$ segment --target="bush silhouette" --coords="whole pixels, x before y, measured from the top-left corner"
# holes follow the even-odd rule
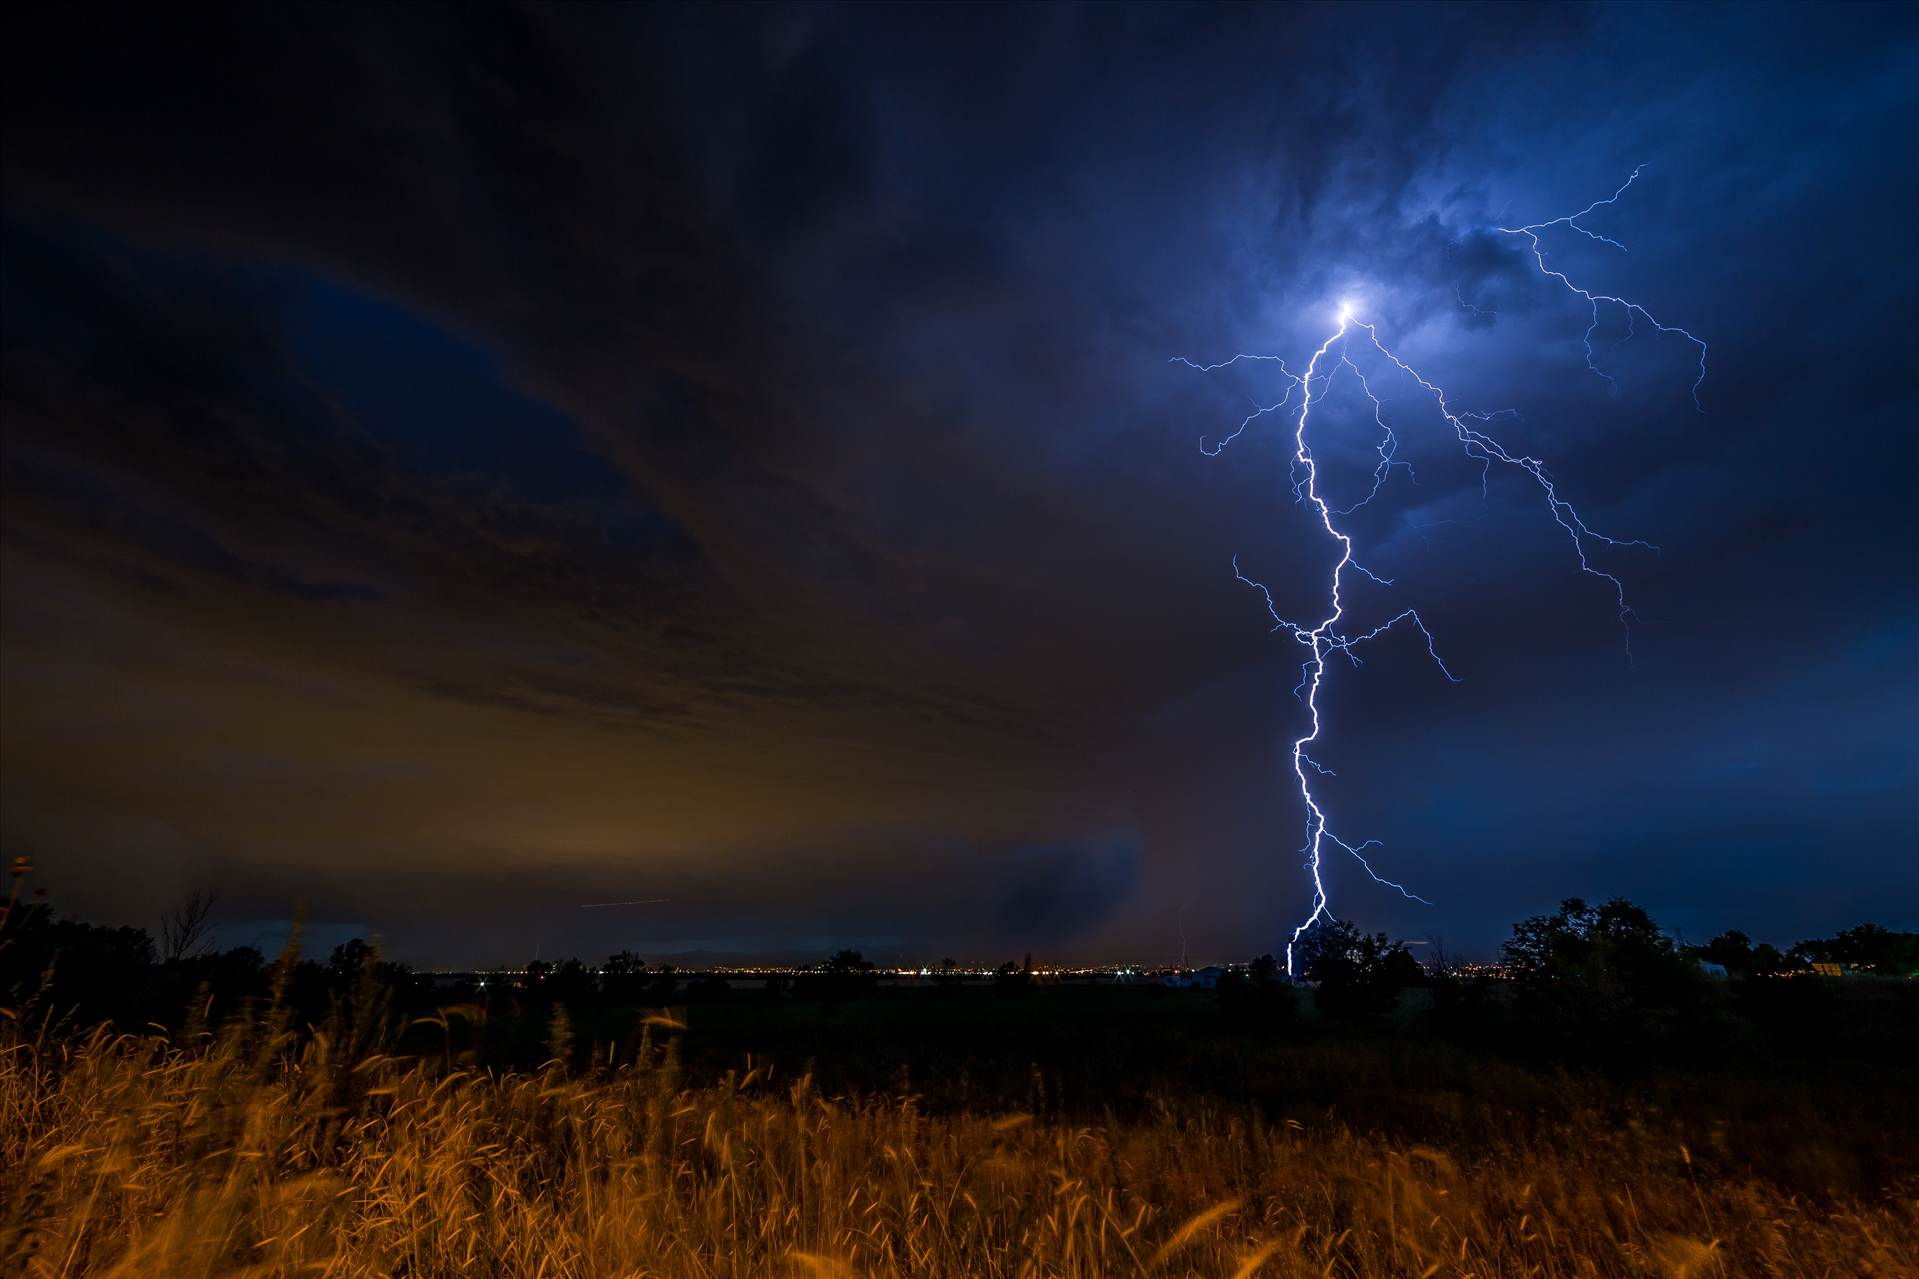
[[[1919,976],[1919,933],[1894,931],[1869,923],[1844,930],[1832,938],[1803,941],[1792,948],[1792,955],[1805,962],[1830,962],[1885,976],[1910,977]]]
[[[1244,967],[1229,969],[1221,976],[1217,990],[1222,1013],[1235,1020],[1252,1026],[1269,1028],[1290,1023],[1298,1009],[1292,988],[1285,980],[1281,964],[1272,954],[1263,954]]]
[[[1670,1035],[1679,1028],[1682,1014],[1698,1006],[1703,987],[1697,975],[1643,907],[1617,897],[1595,907],[1578,898],[1567,899],[1553,915],[1532,917],[1516,925],[1503,951],[1516,989],[1516,1006],[1523,1019],[1548,1032],[1592,1046],[1623,1046]]]
[[[1401,943],[1389,939],[1385,933],[1363,934],[1351,922],[1334,920],[1310,929],[1295,945],[1295,960],[1302,975],[1316,983],[1315,1004],[1321,1013],[1334,1020],[1359,1021],[1374,1018],[1390,1010],[1398,1001],[1401,991],[1424,981],[1423,971]]]
[[[802,975],[795,988],[797,997],[816,1001],[830,1010],[849,1000],[865,998],[877,990],[877,974],[872,963],[866,960],[860,951],[842,948],[810,972]]]

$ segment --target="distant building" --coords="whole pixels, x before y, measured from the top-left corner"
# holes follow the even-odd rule
[[[1728,969],[1723,964],[1707,961],[1700,961],[1698,965],[1701,973],[1710,980],[1724,981],[1729,979]]]
[[[1175,970],[1165,975],[1163,981],[1168,988],[1181,989],[1216,989],[1224,969],[1214,964],[1198,970]]]
[[[1816,975],[1838,977],[1844,975],[1846,970],[1843,965],[1833,962],[1814,961],[1812,968]]]

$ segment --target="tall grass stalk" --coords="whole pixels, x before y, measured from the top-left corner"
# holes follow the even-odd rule
[[[780,1274],[1084,1279],[1111,1275],[1489,1278],[1642,1276],[1821,1279],[1912,1275],[1919,1250],[1919,1213],[1908,1199],[1807,1203],[1758,1180],[1697,1180],[1679,1148],[1573,1107],[1551,1141],[1515,1142],[1488,1131],[1468,1149],[1404,1148],[1337,1125],[1268,1124],[1249,1109],[1209,1107],[1078,1126],[1015,1114],[925,1114],[911,1097],[836,1098],[757,1068],[689,1089],[673,1064],[671,1026],[635,1062],[570,1074],[556,1063],[539,1072],[487,1073],[370,1053],[356,1057],[324,1032],[296,1042],[271,1018],[190,1042],[102,1033],[69,1042],[15,1035],[0,1042],[0,1272],[26,1276],[483,1276],[744,1279]]]

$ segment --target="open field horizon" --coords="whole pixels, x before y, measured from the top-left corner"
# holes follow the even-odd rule
[[[1916,1104],[1898,1067],[1662,1072],[1652,1079],[1553,1062],[1517,1062],[1424,1038],[1248,1035],[1201,1058],[1096,1056],[1055,1076],[1033,1063],[1016,1090],[987,1071],[964,1101],[924,1102],[903,1065],[886,1087],[823,1093],[812,1074],[742,1056],[733,1068],[681,1064],[705,1010],[634,1012],[627,1045],[558,1044],[568,1060],[504,1070],[354,1048],[354,1035],[296,1037],[264,1021],[176,1039],[111,1034],[34,1044],[12,1029],[0,1051],[0,1118],[12,1273],[42,1275],[901,1276],[1454,1276],[1885,1277],[1910,1276],[1919,1247],[1919,1158],[1898,1135]],[[880,1003],[832,1030],[840,1056],[867,1057]],[[1016,1024],[1007,1042],[978,1049],[1012,1073],[1023,1058]],[[1224,1066],[1261,1100],[1221,1098]],[[1088,1032],[1086,1010],[1052,1009],[1053,1017]]]
[[[1308,988],[1240,974],[1217,989],[1037,982],[1003,972],[995,982],[881,985],[853,966],[747,992],[537,979],[485,992],[431,990],[367,950],[338,950],[324,969],[283,953],[261,991],[207,981],[169,1024],[126,1033],[56,1003],[54,975],[20,986],[0,1028],[0,1273],[29,1277],[497,1276],[501,1279],[745,1279],[765,1275],[941,1279],[1092,1279],[1096,1276],[1663,1279],[1905,1279],[1919,1253],[1919,981],[1895,976],[1753,976],[1708,983],[1667,945],[1656,984],[1608,950],[1611,978],[1578,982],[1580,1021],[1561,1023],[1537,996],[1562,989],[1572,970],[1494,979],[1441,974],[1357,1003],[1334,966]],[[676,1006],[623,1003],[632,992],[686,994]],[[218,955],[155,968],[217,974]],[[22,957],[17,916],[0,959]]]

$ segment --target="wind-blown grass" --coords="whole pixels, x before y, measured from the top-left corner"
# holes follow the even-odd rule
[[[1563,1121],[1520,1139],[1486,1131],[1452,1149],[1399,1144],[1334,1123],[1266,1122],[1250,1107],[1204,1104],[1079,1125],[1022,1114],[925,1113],[911,1096],[822,1097],[809,1082],[746,1068],[704,1088],[684,1086],[669,1041],[648,1044],[634,1063],[579,1071],[477,1072],[434,1061],[340,1052],[324,1034],[302,1042],[252,1031],[183,1044],[132,1035],[0,1044],[0,1266],[22,1275],[695,1277],[821,1276],[1407,1276],[1491,1279],[1525,1276],[1898,1276],[1916,1273],[1919,1209],[1895,1195],[1806,1202],[1761,1179],[1695,1176],[1687,1153],[1646,1125],[1610,1123],[1571,1097]]]

